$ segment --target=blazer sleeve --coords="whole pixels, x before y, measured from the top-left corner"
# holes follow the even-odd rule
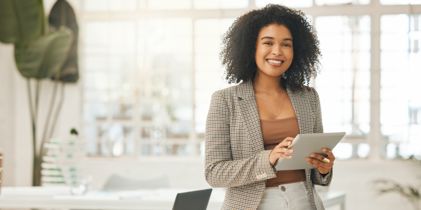
[[[254,183],[271,178],[276,177],[275,172],[269,161],[270,150],[266,150],[260,152],[247,158],[233,160],[231,151],[230,132],[230,110],[223,91],[213,93],[206,123],[205,146],[205,176],[208,183],[213,187],[235,187]]]
[[[315,120],[314,133],[323,133],[323,127],[321,111],[320,102],[319,96],[317,92],[313,87],[312,90],[312,95],[311,97],[313,110],[314,113],[316,118]]]
[[[322,115],[321,114],[320,101],[319,96],[317,92],[314,88],[311,88],[311,101],[313,109],[313,113],[315,114],[315,125],[313,131],[315,133],[323,133]],[[332,177],[333,173],[332,169],[328,174],[324,175],[320,174],[316,169],[312,169],[311,172],[311,177],[314,184],[316,184],[326,186],[330,184]]]

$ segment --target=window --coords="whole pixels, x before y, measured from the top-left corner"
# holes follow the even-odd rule
[[[102,11],[134,11],[138,5],[136,0],[127,0],[123,1],[115,0],[86,0],[84,1],[83,2],[83,9],[90,12],[97,11],[95,12]]]
[[[196,87],[195,92],[196,106],[195,110],[196,116],[196,131],[201,138],[205,131],[205,126],[206,118],[212,93],[217,90],[227,86],[227,83],[224,78],[224,69],[219,58],[219,55],[222,44],[222,37],[232,23],[234,19],[202,19],[196,21],[195,26],[195,79]]]
[[[312,6],[312,4],[313,0],[305,0],[295,1],[277,0],[256,0],[256,5],[259,7],[263,7],[268,4],[279,4],[291,7],[308,7]]]
[[[421,15],[386,15],[381,18],[381,119],[381,130],[387,142],[399,145],[400,155],[406,157],[416,154],[421,154],[421,99],[419,91],[421,87],[419,79],[421,76],[420,65],[421,67],[421,54],[420,50],[421,40]]]
[[[417,68],[421,66],[420,41],[420,14],[404,14],[408,11],[421,11],[420,1],[372,0],[312,0],[294,1],[240,0],[226,1],[184,0],[180,1],[160,0],[128,0],[123,2],[116,0],[88,0],[76,2],[80,6],[81,44],[81,66],[83,85],[84,135],[87,139],[89,155],[108,156],[170,155],[183,156],[195,156],[203,154],[203,146],[206,117],[212,92],[228,86],[224,78],[224,70],[219,57],[222,37],[236,17],[250,9],[262,7],[271,2],[303,9],[313,22],[319,36],[322,53],[321,71],[314,83],[321,98],[325,131],[346,131],[349,136],[367,137],[374,132],[389,144],[386,152],[404,156],[421,155],[421,126],[421,102],[416,91],[421,88],[417,79],[421,76]],[[343,144],[336,150],[338,157],[346,158],[358,156],[365,156],[369,153],[371,142],[379,140],[365,138],[365,142],[354,143]],[[381,72],[373,71],[373,57],[379,55]],[[373,91],[381,96],[381,104],[371,103]],[[381,76],[381,87],[371,83],[373,77]],[[380,110],[380,117],[373,116],[370,110]],[[393,7],[389,4],[412,4],[411,6]],[[373,122],[379,124],[381,128],[372,129]],[[355,10],[357,15],[343,15]],[[372,47],[381,40],[380,48]]]
[[[321,50],[323,54],[321,62],[322,66],[321,71],[315,82],[322,101],[322,110],[335,110],[335,112],[323,112],[324,126],[326,131],[337,131],[342,130],[347,132],[347,134],[362,135],[369,133],[369,107],[370,53],[370,20],[368,16],[358,17],[349,17],[337,16],[335,17],[317,17],[315,23],[319,38]]]
[[[194,8],[201,9],[229,9],[242,8],[246,8],[248,5],[249,0],[232,0],[228,1],[224,0],[211,0],[213,1],[205,0],[194,0]]]
[[[94,142],[90,142],[89,149],[93,154],[108,155],[137,154],[143,155],[182,154],[187,152],[185,148],[180,148],[171,141],[185,141],[193,131],[192,110],[193,103],[192,90],[192,24],[191,19],[179,18],[153,19],[118,21],[109,20],[101,21],[87,21],[84,25],[85,45],[84,49],[86,74],[84,91],[85,95],[85,120],[87,124],[86,132],[89,139],[98,139]],[[164,143],[170,140],[169,144]]]
[[[127,138],[127,131],[122,135],[116,136],[115,132],[123,132],[117,129],[130,129],[125,127],[123,122],[132,114],[133,99],[130,95],[130,84],[123,84],[132,77],[136,65],[135,56],[135,30],[136,23],[133,21],[124,21],[103,20],[99,21],[87,21],[83,23],[82,44],[81,53],[84,59],[82,65],[84,69],[84,111],[85,131],[87,138],[96,141],[88,141],[88,151],[92,152],[95,151],[102,154],[110,154],[123,152],[123,139]]]
[[[262,7],[269,3],[274,4],[279,4],[291,7],[311,7],[313,4],[313,0],[302,0],[298,1],[286,0],[271,0],[273,1],[267,0],[256,0],[256,4],[258,7]],[[361,4],[366,4],[370,3],[370,0],[315,0],[316,5],[322,6],[329,5],[342,5]]]
[[[321,50],[323,54],[321,62],[322,66],[321,72],[316,79],[315,84],[319,93],[320,97],[323,114],[324,128],[325,132],[329,132],[346,131],[348,136],[352,135],[361,139],[365,138],[369,132],[369,124],[370,62],[370,18],[367,16],[358,17],[331,16],[327,17],[317,17],[315,24],[319,37]],[[347,158],[353,155],[351,145],[345,145],[348,143],[342,143],[335,149],[339,158]]]
[[[369,0],[315,0],[317,5],[343,5],[360,4],[367,4],[371,1]]]
[[[390,5],[397,5],[414,4],[421,4],[421,0],[381,0],[379,1],[383,4]]]
[[[176,0],[178,1],[170,0],[149,0],[151,1],[147,1],[148,8],[151,9],[157,10],[164,9],[169,9],[167,10],[174,9],[190,9],[191,7],[191,0]]]

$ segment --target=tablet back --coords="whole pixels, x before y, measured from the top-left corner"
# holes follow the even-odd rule
[[[275,167],[277,171],[284,170],[288,170],[309,169],[313,167],[305,161],[305,158],[309,156],[311,153],[316,152],[320,153],[322,147],[326,147],[331,149],[333,149],[345,135],[345,132],[338,132],[334,133],[323,133],[305,134],[301,134],[297,135],[293,142],[293,151],[291,159],[283,159],[278,161]]]

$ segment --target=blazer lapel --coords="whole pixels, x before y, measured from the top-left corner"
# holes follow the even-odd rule
[[[237,87],[237,98],[239,106],[241,111],[240,112],[247,131],[250,138],[250,145],[253,153],[258,152],[264,150],[263,138],[261,130],[258,111],[253,88],[251,81],[240,84]]]
[[[306,98],[303,91],[296,91],[294,92],[289,89],[287,91],[296,114],[299,126],[300,133],[304,134],[305,133],[313,133],[313,126],[315,118],[313,114],[311,104],[307,96]]]

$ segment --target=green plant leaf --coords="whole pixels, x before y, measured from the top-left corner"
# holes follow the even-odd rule
[[[79,28],[77,22],[76,16],[74,11],[70,4],[65,0],[57,0],[50,11],[48,18],[49,25],[53,28],[58,28],[62,26],[65,26],[71,30],[73,34],[73,41],[70,50],[69,55],[64,63],[59,75],[53,77],[52,80],[59,80],[59,81],[72,83],[77,82],[79,78],[78,61],[78,36]]]
[[[11,0],[0,0],[0,25],[3,27],[0,27],[0,41],[6,43],[13,43],[16,41],[17,25],[17,21],[15,17],[15,12],[13,9],[13,1]]]
[[[45,22],[44,15],[43,4],[42,0],[0,0],[0,41],[7,43],[18,43],[25,44],[37,39],[42,35],[45,29]]]
[[[63,27],[59,30],[55,32],[52,32],[26,45],[15,44],[15,58],[17,67],[20,73],[26,78],[43,79],[48,78],[55,74],[59,71],[68,55],[72,39],[72,35],[71,31]]]

